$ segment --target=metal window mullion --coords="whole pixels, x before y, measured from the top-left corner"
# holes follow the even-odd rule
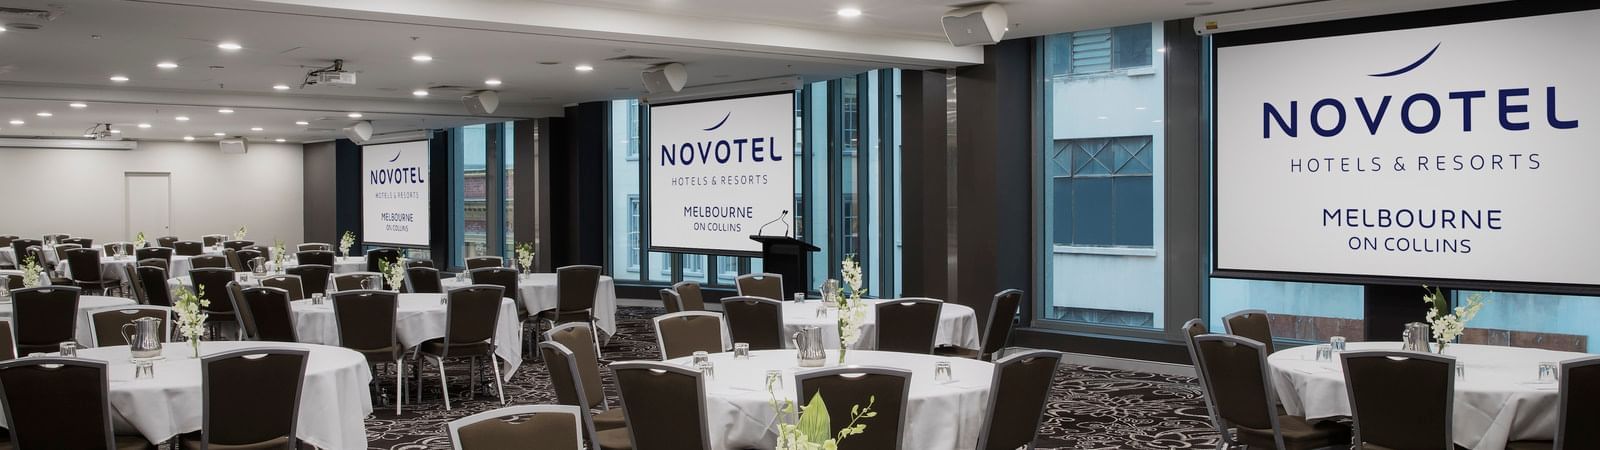
[[[838,252],[843,251],[846,231],[844,227],[842,166],[844,157],[842,120],[843,112],[843,97],[842,80],[836,79],[827,82],[829,103],[827,110],[828,142],[825,148],[827,159],[828,170],[826,195],[828,204],[826,221],[830,224],[827,237],[832,258],[828,261],[825,278],[828,278],[839,269],[839,260],[844,256]]]

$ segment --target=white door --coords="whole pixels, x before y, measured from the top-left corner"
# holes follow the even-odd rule
[[[143,232],[151,243],[158,237],[170,235],[171,192],[170,173],[125,173],[127,223],[123,239],[131,240],[136,233]]]

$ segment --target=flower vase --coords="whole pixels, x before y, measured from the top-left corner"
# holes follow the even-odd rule
[[[200,359],[200,344],[201,340],[197,337],[192,337],[188,339],[191,350],[191,359]]]
[[[845,364],[845,359],[847,350],[846,346],[841,343],[841,346],[838,353],[838,361],[841,366]]]

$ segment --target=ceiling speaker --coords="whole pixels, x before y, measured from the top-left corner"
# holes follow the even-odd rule
[[[472,94],[461,97],[470,114],[479,115],[484,115],[491,114],[497,109],[499,101],[497,93],[493,91],[479,91]]]
[[[1007,13],[1000,4],[989,3],[954,10],[945,14],[942,19],[943,28],[950,43],[955,46],[984,45],[997,43],[1004,37],[1008,23]]]
[[[686,84],[688,78],[688,74],[684,64],[673,62],[653,66],[645,70],[642,74],[643,83],[649,94],[671,93],[681,91]]]
[[[240,137],[221,138],[218,142],[219,147],[222,152],[226,154],[242,154],[247,153],[247,143],[245,139]]]
[[[373,128],[370,121],[360,121],[350,126],[343,128],[342,131],[348,139],[359,145],[363,144],[371,139],[373,134]]]

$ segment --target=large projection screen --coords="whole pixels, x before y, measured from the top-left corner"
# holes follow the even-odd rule
[[[363,146],[362,151],[362,186],[363,234],[362,239],[365,243],[409,247],[428,247],[430,242],[429,140]]]
[[[793,91],[677,104],[651,105],[649,117],[648,186],[649,248],[654,251],[739,255],[759,255],[761,245],[748,237],[756,234],[793,235],[794,167],[795,104]]]
[[[1319,33],[1329,27],[1218,34],[1214,57],[1214,275],[1229,277],[1380,284],[1419,283],[1539,292],[1594,292],[1600,281],[1600,209],[1594,200],[1600,192],[1600,61],[1590,56],[1600,35],[1600,10],[1519,12],[1507,6],[1493,5],[1338,23],[1346,34]]]

